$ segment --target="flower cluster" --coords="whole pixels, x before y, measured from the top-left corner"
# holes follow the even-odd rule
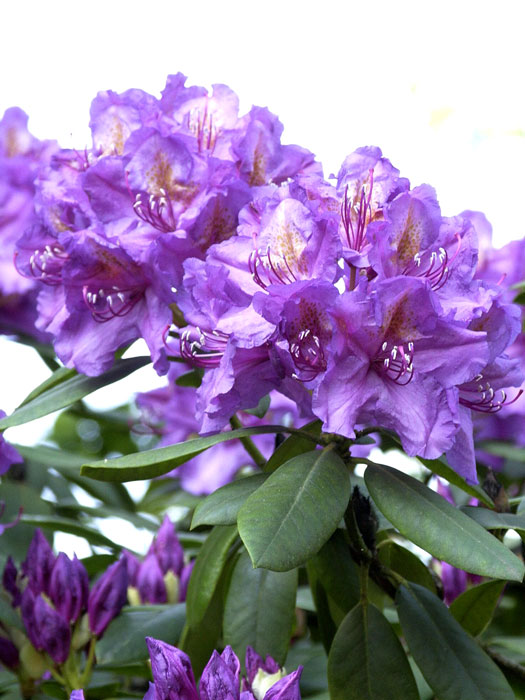
[[[39,529],[36,530],[24,561],[19,571],[10,556],[6,562],[2,579],[3,588],[13,608],[19,611],[25,635],[15,628],[6,627],[0,631],[0,661],[10,668],[17,669],[21,663],[31,678],[38,679],[45,671],[48,663],[42,654],[47,654],[53,666],[61,667],[74,655],[102,636],[110,622],[119,614],[128,601],[132,604],[177,602],[184,599],[193,564],[184,564],[184,554],[171,521],[166,516],[143,562],[127,551],[91,585],[84,565],[75,556],[72,560],[62,552],[55,556],[47,540]],[[84,676],[88,677],[92,660],[87,662]]]
[[[269,392],[276,391],[293,401],[301,415],[320,418],[325,431],[354,438],[357,425],[375,426],[396,433],[406,453],[435,459],[445,453],[451,465],[469,481],[476,481],[472,412],[492,414],[518,399],[522,375],[518,360],[505,353],[521,331],[520,312],[503,293],[504,285],[477,270],[479,217],[470,211],[454,217],[443,216],[432,186],[412,186],[376,147],[363,147],[346,157],[334,181],[325,180],[320,166],[306,148],[281,145],[282,124],[265,108],[256,107],[239,117],[237,96],[226,86],[217,84],[210,95],[204,88],[186,86],[181,74],[169,77],[160,100],[139,90],[99,93],[91,108],[92,147],[82,152],[61,150],[39,172],[35,197],[37,220],[18,242],[17,267],[22,276],[40,283],[37,328],[52,335],[56,353],[65,364],[93,376],[111,367],[116,350],[144,337],[158,373],[167,373],[170,360],[183,360],[205,372],[195,400],[196,430],[204,433],[223,429],[235,411],[254,407]]]
[[[143,700],[170,700],[174,698],[186,698],[190,700],[300,700],[299,682],[302,671],[302,666],[287,676],[274,659],[269,656],[264,660],[249,646],[246,652],[246,676],[240,679],[240,661],[229,645],[220,653],[214,651],[202,674],[198,690],[189,657],[179,649],[157,639],[146,637],[151,663],[153,680]],[[69,700],[84,700],[84,695],[82,690],[74,690]]]

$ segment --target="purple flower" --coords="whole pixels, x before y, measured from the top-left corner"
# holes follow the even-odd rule
[[[198,691],[197,689],[189,657],[177,648],[147,636],[146,640],[150,656],[154,681],[144,699],[152,700],[242,700],[300,700],[299,683],[302,667],[293,673],[283,677],[283,672],[272,658],[268,656],[265,662],[251,650],[247,653],[246,666],[251,680],[244,679],[242,694],[239,676],[240,672],[240,662],[230,646],[226,647],[221,654],[214,651],[202,674]]]
[[[79,689],[80,690],[73,690],[70,696],[70,700],[84,700],[84,694],[83,690]]]
[[[154,553],[163,575],[171,571],[179,576],[183,567],[184,552],[176,534],[174,525],[166,514],[162,523],[154,539],[150,548],[150,553]]]
[[[19,665],[19,655],[18,650],[11,640],[3,636],[0,636],[0,663],[7,667],[7,668],[14,669]]]
[[[2,433],[0,433],[0,475],[4,474],[7,472],[11,465],[23,462],[23,458],[14,447],[9,444],[3,437]],[[0,418],[2,418],[6,415],[4,411],[0,410]],[[5,524],[3,528],[7,527]]]
[[[139,592],[142,603],[167,603],[167,592],[162,571],[155,553],[150,551],[140,566],[137,576],[136,582],[136,586]]]
[[[18,571],[11,556],[8,556],[4,569],[2,577],[2,583],[4,588],[12,597],[12,603],[13,607],[17,607],[20,605],[21,593],[18,583]]]
[[[28,579],[28,585],[32,592],[36,595],[42,592],[48,595],[50,578],[56,559],[51,547],[40,529],[37,528],[34,534],[29,547],[26,558],[21,566],[22,572]]]
[[[38,648],[42,649],[48,653],[56,664],[60,664],[65,662],[69,655],[71,639],[71,634],[69,622],[56,610],[46,603],[42,596],[38,595],[35,600],[33,611],[33,618],[39,643]]]
[[[118,561],[111,565],[101,576],[91,589],[88,601],[88,613],[90,629],[97,637],[101,636],[111,620],[119,614],[122,608],[126,604],[127,598],[128,577],[125,558],[121,557]]]
[[[84,566],[76,557],[72,561],[61,551],[56,559],[51,573],[49,587],[49,596],[57,611],[69,622],[75,622],[86,607],[88,598],[89,586],[88,574]]]

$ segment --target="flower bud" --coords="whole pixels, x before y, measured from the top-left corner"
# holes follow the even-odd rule
[[[5,565],[2,578],[3,587],[12,597],[12,604],[14,608],[20,605],[21,595],[20,589],[18,588],[17,579],[18,572],[11,556],[9,556]]]
[[[137,577],[137,586],[142,603],[166,603],[167,599],[167,592],[163,577],[163,574],[155,553],[150,551],[141,565]]]
[[[77,622],[74,628],[71,645],[74,650],[77,651],[85,647],[91,637],[91,632],[89,626],[89,620],[86,612]]]
[[[46,603],[42,596],[38,595],[35,601],[34,608],[34,618],[40,642],[41,648],[49,654],[55,663],[60,664],[65,662],[69,655],[71,639],[71,634],[69,622],[62,617],[59,612]]]
[[[167,515],[166,515],[150,548],[150,552],[154,552],[157,558],[163,574],[170,570],[179,575],[183,567],[184,555],[183,549],[179,541],[175,532],[174,526]]]
[[[135,555],[125,549],[122,553],[122,556],[126,563],[129,585],[136,587],[137,576],[140,568],[141,563]]]
[[[49,582],[51,574],[55,561],[55,557],[49,544],[40,529],[36,529],[35,533],[30,544],[26,558],[22,565],[22,571],[28,578],[28,584],[32,591],[36,595],[42,592],[48,593]]]
[[[167,603],[174,604],[180,601],[179,594],[180,596],[179,587],[179,579],[177,575],[171,571],[168,571],[163,578],[166,589],[167,595]]]
[[[186,599],[188,585],[189,581],[196,560],[191,561],[191,562],[184,566],[180,575],[179,585],[178,600],[180,602],[184,602]]]
[[[152,673],[155,685],[156,698],[167,699],[176,697],[180,700],[199,700],[199,695],[197,691],[190,659],[184,652],[168,644],[150,637],[145,637],[150,656]]]
[[[299,666],[297,670],[279,680],[268,689],[263,696],[264,700],[301,700],[299,683],[303,668],[303,666]]]
[[[34,616],[34,609],[36,600],[36,596],[32,592],[31,588],[27,587],[24,591],[21,597],[21,617],[27,634],[33,646],[38,649],[41,648],[40,639]]]
[[[49,585],[49,596],[57,610],[67,622],[76,621],[87,602],[87,595],[89,587],[88,575],[84,567],[77,558],[72,561],[62,551],[57,557],[51,573]]]
[[[239,661],[230,646],[227,646],[221,655],[216,651],[214,651],[202,674],[199,688],[202,700],[229,700],[238,697],[239,687],[239,674],[240,666]]]
[[[79,690],[73,690],[70,696],[70,700],[84,700],[84,693],[82,689],[77,689]]]
[[[119,614],[122,608],[127,602],[128,577],[125,559],[121,558],[109,567],[94,585],[90,593],[88,603],[88,614],[91,631],[97,636],[101,636],[112,619]]]
[[[13,669],[19,665],[19,654],[17,648],[10,639],[0,636],[0,663],[8,668]]]
[[[267,674],[274,674],[280,671],[280,666],[271,656],[267,655],[265,660],[249,645],[246,650],[245,663],[248,687],[250,688],[259,670],[262,669]]]

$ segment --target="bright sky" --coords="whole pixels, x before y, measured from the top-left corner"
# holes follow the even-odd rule
[[[496,5],[485,0],[347,1],[269,0],[256,3],[245,0],[203,0],[199,2],[115,0],[27,0],[22,3],[6,3],[2,10],[2,41],[0,45],[0,116],[8,106],[19,105],[30,115],[30,128],[39,138],[56,138],[63,146],[89,146],[89,105],[98,90],[137,87],[158,95],[168,74],[180,71],[188,75],[188,84],[226,83],[240,95],[243,112],[253,104],[268,106],[285,124],[284,142],[300,144],[315,152],[325,166],[325,174],[336,171],[346,155],[360,145],[376,144],[414,185],[427,182],[435,186],[444,214],[453,215],[465,209],[482,209],[492,222],[497,245],[525,235],[522,201],[525,188],[525,98],[523,89],[525,4],[522,0],[502,0]],[[0,407],[10,412],[47,373],[29,351],[0,340]],[[125,384],[116,402],[135,390],[145,390],[159,381],[145,370]],[[8,434],[9,439],[30,442],[43,432],[49,420]],[[99,399],[103,404],[116,396],[113,389]]]

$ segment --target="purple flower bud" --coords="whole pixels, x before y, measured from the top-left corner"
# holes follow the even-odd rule
[[[24,591],[21,597],[21,616],[27,634],[33,646],[38,649],[42,648],[38,631],[35,620],[34,613],[36,598],[31,589],[28,586]]]
[[[70,700],[84,700],[84,693],[82,689],[78,689],[80,690],[73,690],[70,696]]]
[[[127,550],[123,550],[122,556],[126,563],[129,585],[136,587],[137,585],[137,577],[141,563],[137,557],[133,554]]]
[[[89,586],[88,576],[84,567],[77,558],[72,561],[63,553],[59,553],[52,570],[49,586],[49,595],[57,611],[69,622],[76,621],[87,602],[87,597]]]
[[[160,565],[154,552],[149,552],[139,569],[137,577],[136,585],[140,594],[142,603],[166,603],[167,599],[167,591]]]
[[[145,637],[150,655],[152,672],[154,680],[157,700],[199,700],[199,695],[196,686],[190,659],[185,653],[170,645],[150,637]]]
[[[200,691],[202,700],[237,700],[239,697],[239,674],[240,666],[239,661],[230,646],[227,646],[221,655],[215,650],[202,674],[200,685]]]
[[[13,669],[17,667],[19,663],[19,657],[18,650],[14,644],[8,639],[4,637],[0,636],[0,663],[8,668]]]
[[[107,626],[114,617],[118,615],[127,600],[128,577],[125,559],[121,558],[118,562],[111,565],[95,584],[90,593],[88,601],[88,612],[90,629],[97,636],[101,636]]]
[[[150,551],[154,552],[159,562],[163,575],[169,570],[173,571],[175,574],[180,575],[183,565],[184,552],[175,532],[174,526],[167,515],[166,515],[151,546]]]
[[[20,589],[18,588],[17,581],[17,576],[18,572],[11,556],[9,556],[5,565],[2,578],[2,581],[4,589],[11,594],[13,607],[20,605],[21,595]]]
[[[182,570],[180,575],[179,588],[179,593],[178,597],[180,602],[184,602],[186,600],[187,590],[192,571],[196,560],[192,560],[191,562],[184,566]]]
[[[248,646],[246,651],[245,664],[246,669],[248,686],[250,687],[255,677],[260,669],[266,673],[271,674],[277,673],[280,669],[279,665],[271,656],[267,655],[265,660],[250,646]]]
[[[33,613],[35,625],[38,631],[41,648],[49,654],[55,663],[59,664],[65,662],[69,655],[71,637],[70,624],[57,611],[47,604],[41,595],[38,595],[35,601]]]
[[[271,686],[264,696],[264,700],[301,700],[299,683],[303,668],[303,666],[299,666],[297,670],[281,679]]]
[[[28,577],[28,585],[36,595],[42,592],[48,594],[50,576],[55,562],[55,557],[49,544],[40,529],[36,529],[35,533],[30,544],[26,558],[22,565],[22,571],[24,575]]]

